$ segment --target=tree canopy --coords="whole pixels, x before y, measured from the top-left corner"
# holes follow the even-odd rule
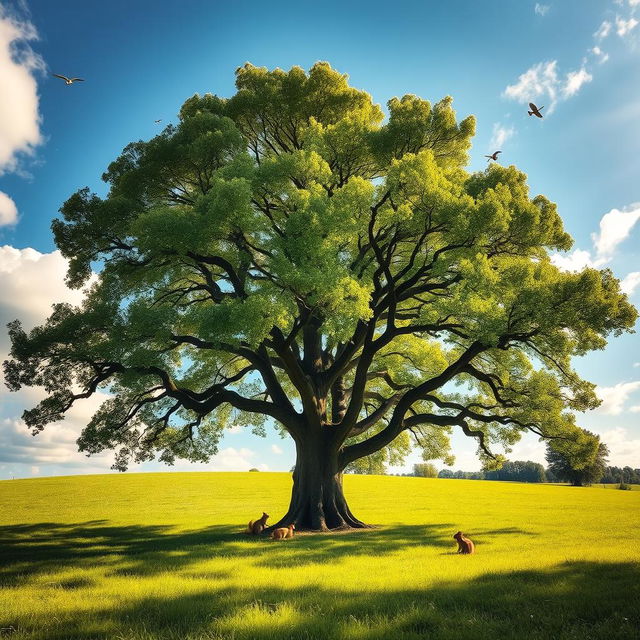
[[[546,459],[548,463],[548,470],[551,476],[560,481],[566,481],[576,486],[587,486],[602,479],[607,469],[607,457],[609,453],[608,447],[600,441],[599,437],[588,431],[584,430],[581,438],[574,440],[560,440],[547,443]]]
[[[58,303],[46,323],[26,334],[17,320],[10,325],[12,352],[5,366],[8,387],[44,386],[49,396],[23,416],[34,433],[62,418],[73,403],[102,389],[111,394],[84,430],[77,444],[88,454],[116,448],[116,468],[125,469],[131,461],[188,459],[202,462],[215,454],[223,429],[230,424],[251,424],[259,433],[267,419],[291,436],[309,466],[324,458],[333,474],[362,457],[410,440],[424,451],[424,460],[450,456],[448,437],[454,427],[477,441],[479,455],[487,468],[500,466],[502,454],[527,431],[546,438],[573,438],[579,434],[572,411],[598,406],[593,385],[577,376],[570,359],[606,345],[606,338],[631,328],[637,316],[610,270],[561,271],[549,260],[549,250],[568,250],[572,243],[553,202],[541,195],[531,196],[523,171],[494,163],[473,175],[464,170],[476,124],[472,115],[458,121],[449,96],[434,104],[411,94],[389,100],[386,112],[326,63],[317,63],[307,72],[298,67],[270,71],[247,64],[236,71],[237,93],[230,98],[196,95],[184,102],[178,121],[153,139],[130,143],[102,176],[110,188],[104,199],[83,188],[66,201],[52,226],[57,246],[69,260],[68,285],[77,288],[86,285],[94,268],[99,272],[80,308]]]

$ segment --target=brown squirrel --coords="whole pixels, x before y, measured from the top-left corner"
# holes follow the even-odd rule
[[[292,524],[287,527],[281,528],[273,529],[271,536],[273,540],[280,540],[288,538],[292,538],[294,535],[295,524]]]
[[[475,547],[473,542],[469,538],[465,537],[461,531],[459,531],[452,537],[458,541],[458,549],[457,553],[466,554],[470,554],[474,553]]]
[[[256,521],[251,520],[248,525],[247,529],[244,533],[255,535],[259,535],[263,531],[266,526],[266,522],[269,517],[269,515],[263,512],[262,517]]]

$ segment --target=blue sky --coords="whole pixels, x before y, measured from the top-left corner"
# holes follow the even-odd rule
[[[543,193],[555,202],[576,243],[573,251],[557,260],[568,269],[588,264],[612,268],[636,304],[640,304],[640,7],[640,0],[518,1],[325,2],[320,4],[299,2],[121,1],[102,3],[71,0],[0,1],[0,322],[20,317],[28,324],[43,321],[51,301],[72,296],[62,285],[64,262],[55,250],[49,224],[64,200],[81,186],[105,193],[99,176],[129,141],[149,138],[174,119],[182,102],[196,92],[231,96],[234,91],[234,70],[245,62],[270,67],[308,66],[325,59],[383,106],[390,97],[413,93],[433,101],[452,94],[459,117],[475,114],[479,123],[469,170],[484,168],[484,155],[500,147],[502,163],[515,164],[528,174],[532,193]],[[579,372],[599,385],[603,407],[579,420],[582,425],[600,433],[611,449],[611,463],[640,466],[640,352],[636,335],[626,335],[577,363]],[[33,439],[18,418],[35,396],[32,392],[0,392],[0,477],[90,472],[109,468],[108,456],[92,461],[73,453],[73,441],[93,407],[79,409],[64,423]],[[206,468],[239,469],[263,465],[272,470],[288,470],[293,464],[293,446],[272,433],[265,440],[240,431],[226,436],[220,456]],[[477,469],[472,441],[455,437],[456,468]],[[527,437],[511,456],[542,461],[543,445]],[[545,119],[529,118],[525,104],[531,99],[544,106]],[[67,87],[51,73],[82,76],[87,81]],[[4,328],[0,332],[0,357],[8,351]]]

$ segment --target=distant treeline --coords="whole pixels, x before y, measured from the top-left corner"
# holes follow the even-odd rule
[[[530,461],[509,461],[504,463],[501,469],[494,471],[455,471],[448,469],[438,470],[434,464],[430,463],[415,464],[412,473],[396,474],[388,474],[406,476],[457,479],[513,481],[537,483],[552,482],[562,482],[552,472],[541,464]],[[612,466],[607,466],[603,478],[594,480],[594,482],[606,484],[640,484],[640,469],[633,469],[627,466],[623,468]],[[364,469],[350,471],[357,473],[366,473],[387,474],[385,467],[372,471]]]
[[[640,469],[633,469],[627,465],[623,468],[612,466],[606,467],[604,476],[596,482],[604,484],[622,483],[629,484],[640,484]]]
[[[500,470],[487,472],[477,471],[471,472],[443,469],[439,472],[437,477],[442,478],[484,480],[515,481],[526,482],[560,482],[550,470],[544,468],[541,464],[530,461],[515,461],[513,462],[506,462]],[[605,484],[640,484],[640,469],[634,469],[628,466],[623,468],[612,466],[607,466],[603,477],[595,482]]]
[[[549,481],[547,472],[541,464],[530,461],[507,461],[499,470],[486,472],[480,471],[473,472],[455,471],[444,469],[437,474],[439,478],[509,481],[532,482],[545,482]]]

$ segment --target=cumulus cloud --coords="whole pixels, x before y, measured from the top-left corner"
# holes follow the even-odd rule
[[[547,14],[550,8],[550,6],[549,5],[545,5],[538,3],[536,3],[534,9],[535,14],[539,15],[543,17]]]
[[[602,217],[599,224],[599,231],[591,234],[593,245],[592,251],[577,249],[567,254],[551,254],[551,262],[561,269],[569,271],[579,271],[588,266],[598,268],[611,261],[619,245],[628,238],[635,224],[640,218],[640,203],[634,203],[620,210],[615,208],[611,210]],[[625,286],[633,291],[637,284],[635,272],[627,276],[628,280]]]
[[[272,444],[270,448],[271,452],[278,455],[283,454],[283,450],[277,445],[276,444]]]
[[[602,64],[606,62],[609,58],[609,55],[602,50],[599,46],[594,46],[590,51],[591,54],[596,57],[599,63]]]
[[[619,244],[628,237],[634,225],[640,218],[640,203],[635,203],[620,210],[614,208],[602,217],[600,224],[600,232],[592,234],[592,238],[598,257],[606,261],[610,259]]]
[[[635,381],[620,383],[613,386],[607,387],[596,386],[596,394],[602,400],[602,404],[595,410],[600,413],[610,415],[619,415],[624,411],[626,402],[631,395],[640,389],[640,380]]]
[[[64,421],[51,424],[36,436],[32,436],[28,428],[20,418],[0,418],[0,462],[13,464],[36,465],[60,465],[87,468],[93,471],[107,471],[112,464],[113,453],[107,452],[102,454],[92,455],[88,464],[86,455],[77,451],[76,440],[94,413],[108,396],[103,393],[98,393],[90,398],[77,403],[68,413]]]
[[[547,104],[547,114],[552,113],[559,101],[567,99],[577,94],[583,85],[592,80],[592,75],[583,67],[577,70],[571,71],[563,75],[558,73],[558,60],[536,63],[518,77],[518,81],[511,85],[507,86],[503,93],[503,96],[521,103],[526,103],[540,99],[544,100]]]
[[[622,38],[632,31],[638,24],[638,20],[631,16],[627,21],[622,18],[616,15],[616,33]]]
[[[45,68],[44,60],[29,47],[29,42],[37,39],[37,32],[31,23],[12,16],[0,4],[0,87],[4,87],[0,104],[0,175],[5,172],[16,170],[20,154],[32,155],[35,148],[43,142],[40,127],[39,100],[37,91],[36,74]]]
[[[583,85],[591,81],[593,77],[588,73],[584,67],[576,71],[572,71],[567,74],[565,83],[562,89],[562,96],[566,99],[576,94]]]
[[[8,245],[0,246],[0,326],[4,327],[8,321],[19,318],[28,329],[44,321],[51,311],[51,305],[56,302],[66,302],[79,305],[83,297],[83,291],[69,289],[63,281],[69,264],[58,250],[48,253],[42,253],[32,248],[18,249]],[[0,342],[0,352],[6,343]],[[7,334],[3,329],[1,336]]]
[[[218,455],[213,458],[212,463],[213,467],[222,470],[247,470],[253,466],[250,458],[254,457],[255,452],[247,448],[243,448],[237,449],[233,447],[228,447],[219,451]]]
[[[606,20],[602,22],[602,23],[598,29],[594,34],[594,38],[599,41],[603,40],[610,34],[612,27],[612,23]]]
[[[640,284],[640,272],[631,272],[621,281],[620,288],[627,296],[631,296]]]
[[[13,200],[8,195],[1,191],[0,192],[0,227],[15,224],[18,218],[17,212],[17,208]]]
[[[76,305],[80,303],[84,294],[82,290],[71,290],[63,283],[68,266],[67,260],[57,251],[42,253],[31,248],[17,249],[8,245],[0,246],[0,363],[8,356],[9,342],[5,324],[16,319],[21,320],[26,331],[45,321],[51,311],[52,303],[65,302]],[[0,368],[0,398],[8,393],[3,382],[2,370]]]
[[[61,464],[70,469],[83,470],[87,472],[109,470],[112,455],[92,457],[89,463],[84,455],[77,452],[76,439],[97,408],[107,398],[103,393],[76,404],[62,422],[50,425],[44,432],[35,437],[31,436],[28,429],[19,417],[23,409],[35,406],[45,395],[42,389],[26,388],[12,394],[5,387],[0,370],[0,460],[8,463],[40,466]],[[45,321],[51,311],[51,305],[57,302],[80,303],[84,292],[67,288],[63,281],[69,264],[58,251],[42,253],[30,248],[19,249],[6,245],[0,247],[0,363],[8,357],[9,345],[6,324],[11,320],[20,319],[27,330]]]
[[[505,126],[498,122],[493,124],[492,137],[490,143],[491,151],[502,147],[506,141],[510,139],[515,133],[515,128],[512,126]]]
[[[606,444],[610,453],[609,457],[610,463],[615,466],[630,466],[633,468],[637,468],[640,457],[640,438],[635,438],[630,434],[628,430],[622,427],[618,427],[605,431],[599,434],[602,442]]]
[[[596,267],[589,251],[577,249],[569,253],[565,254],[552,253],[550,257],[552,263],[556,265],[560,269],[566,271],[580,271],[586,267]]]

